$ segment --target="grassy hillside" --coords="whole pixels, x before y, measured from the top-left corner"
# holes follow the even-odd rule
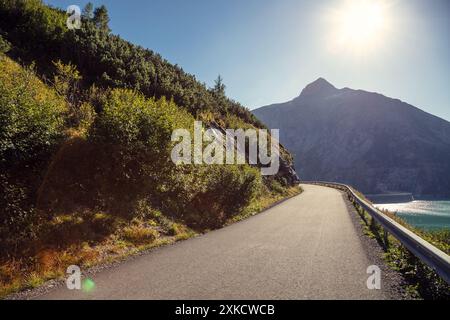
[[[104,91],[98,101],[102,111],[98,114],[87,101],[80,104],[80,112],[76,113],[65,95],[60,94],[57,88],[64,87],[58,79],[65,69],[74,71],[72,67],[59,64],[60,71],[54,76],[54,86],[48,86],[39,79],[31,68],[21,66],[2,54],[0,58],[1,155],[0,276],[0,296],[20,288],[39,285],[46,279],[63,275],[67,265],[78,264],[84,267],[122,257],[143,249],[179,240],[210,230],[255,213],[276,201],[299,192],[296,188],[283,187],[275,180],[263,182],[259,169],[246,165],[208,166],[176,166],[169,158],[172,146],[171,137],[172,129],[181,127],[192,129],[194,117],[184,109],[165,99],[147,98],[136,90],[118,88]]]
[[[0,286],[0,296],[21,288],[37,286],[47,279],[62,276],[68,264],[76,264],[85,267],[123,257],[143,249],[183,239],[249,216],[279,200],[299,192],[298,187],[289,187],[294,177],[286,170],[273,177],[262,177],[258,167],[247,165],[208,166],[204,165],[176,166],[170,159],[172,131],[177,128],[192,130],[195,118],[222,128],[254,128],[262,126],[245,108],[227,98],[222,86],[210,89],[154,53],[135,46],[111,34],[108,27],[106,9],[97,10],[93,18],[83,20],[83,29],[74,31],[66,30],[66,15],[35,0],[27,1],[0,0]],[[283,150],[285,170],[291,162],[290,155]]]

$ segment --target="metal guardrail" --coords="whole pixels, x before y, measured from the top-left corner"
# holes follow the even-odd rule
[[[412,253],[424,263],[436,271],[437,274],[442,277],[443,280],[450,284],[450,256],[437,248],[411,231],[386,215],[358,195],[352,187],[344,184],[329,182],[323,182],[315,181],[313,182],[300,182],[304,184],[308,184],[330,186],[339,187],[345,189],[354,200],[378,223],[389,233],[393,236]]]

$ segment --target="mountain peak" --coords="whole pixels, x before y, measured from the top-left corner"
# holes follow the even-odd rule
[[[300,95],[300,97],[301,97],[324,96],[332,94],[337,92],[339,90],[324,78],[320,78],[306,86],[302,91]]]

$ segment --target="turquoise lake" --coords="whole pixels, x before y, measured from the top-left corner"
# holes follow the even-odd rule
[[[395,213],[413,226],[428,230],[445,229],[450,229],[450,201],[419,201],[421,200],[404,203],[386,204],[376,204],[375,206],[380,209],[386,209]]]

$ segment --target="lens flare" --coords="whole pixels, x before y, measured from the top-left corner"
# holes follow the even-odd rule
[[[92,279],[88,278],[87,278],[83,280],[82,284],[82,288],[83,292],[88,293],[90,293],[94,291],[96,286],[94,281]]]

